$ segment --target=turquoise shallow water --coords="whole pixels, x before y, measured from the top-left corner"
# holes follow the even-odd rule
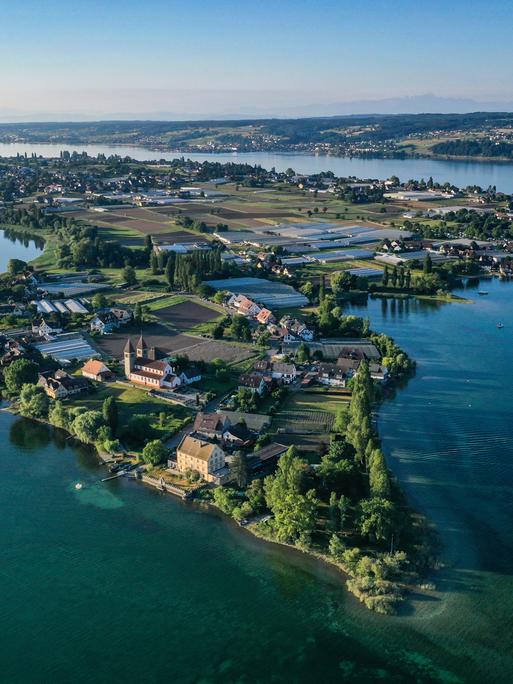
[[[439,576],[440,598],[422,603],[417,616],[385,619],[366,612],[342,588],[339,575],[302,555],[258,542],[225,519],[128,481],[98,484],[102,472],[89,452],[71,447],[63,436],[4,413],[0,415],[2,482],[0,493],[0,593],[0,680],[7,682],[374,682],[509,682],[513,680],[513,491],[511,367],[513,352],[513,287],[495,281],[486,285],[491,295],[477,299],[474,306],[372,301],[353,310],[369,315],[373,326],[391,333],[420,362],[416,377],[380,410],[380,428],[389,460],[414,504],[428,513],[438,525],[449,567]],[[86,485],[80,492],[73,488],[78,480]],[[497,330],[496,321],[504,321],[505,329]]]

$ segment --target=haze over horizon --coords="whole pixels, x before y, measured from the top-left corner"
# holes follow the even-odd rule
[[[3,66],[0,87],[0,118],[1,122],[113,119],[182,119],[326,116],[341,114],[513,111],[513,52],[509,35],[513,17],[513,5],[501,0],[490,5],[482,0],[457,0],[449,5],[436,0],[427,7],[415,7],[403,0],[350,3],[344,0],[284,0],[277,6],[267,0],[249,6],[230,0],[219,0],[214,6],[193,0],[185,5],[175,0],[150,0],[146,4],[119,0],[70,3],[59,0],[43,5],[36,0],[27,0],[3,8],[3,26],[22,27],[19,31],[5,32],[0,43],[0,58]]]

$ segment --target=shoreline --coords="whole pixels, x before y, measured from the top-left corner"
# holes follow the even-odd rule
[[[18,140],[14,142],[0,140],[0,145],[20,145],[33,146],[61,145],[77,152],[85,146],[90,147],[104,147],[125,149],[131,147],[144,150],[157,154],[178,155],[174,158],[189,155],[206,155],[207,157],[217,155],[231,155],[235,157],[239,155],[264,154],[275,155],[329,157],[344,159],[373,160],[394,160],[398,161],[419,159],[446,162],[490,164],[513,165],[513,158],[452,155],[412,153],[406,154],[399,151],[395,154],[368,153],[362,154],[340,153],[335,150],[325,151],[314,148],[301,150],[285,148],[259,149],[235,150],[231,148],[213,150],[209,148],[205,149],[187,148],[171,149],[164,145],[149,144],[145,142],[133,141],[129,144],[125,142],[85,141],[77,142],[57,141],[34,142],[30,140]],[[16,153],[10,156],[0,155],[0,159],[16,159]],[[54,157],[47,157],[40,155],[44,158],[57,159],[58,155]],[[158,162],[156,157],[154,160],[147,160]]]
[[[231,521],[237,529],[246,531],[255,540],[299,553],[304,558],[315,560],[336,571],[342,576],[341,588],[355,599],[366,611],[386,617],[416,616],[415,595],[430,596],[439,594],[429,580],[439,568],[434,566],[424,575],[419,574],[417,582],[396,581],[402,597],[394,613],[382,613],[368,607],[363,600],[348,585],[348,581],[358,578],[346,564],[315,548],[304,548],[288,542],[279,541],[267,535],[258,528],[259,520],[243,525],[238,522],[230,515],[226,513],[212,500],[205,500],[186,493],[178,487],[172,487],[167,483],[163,486],[158,478],[152,475],[152,470],[127,478],[145,485],[164,494],[170,494],[183,502],[196,504],[201,508],[211,508],[227,522]],[[99,467],[108,467],[109,463],[124,460],[101,450],[96,443],[82,442],[65,428],[58,428],[47,420],[24,416],[13,403],[2,409],[12,415],[25,420],[30,420],[52,429],[61,431],[67,436],[66,440],[91,450],[97,460]],[[408,513],[424,523],[424,530],[422,538],[426,539],[425,530],[430,526],[426,516],[410,508],[406,499],[406,495],[394,476],[394,483],[400,499],[404,499]],[[435,545],[430,542],[430,548],[434,553]],[[423,584],[429,585],[427,589],[423,588]],[[113,477],[122,477],[121,473]],[[414,556],[411,561],[416,561]]]

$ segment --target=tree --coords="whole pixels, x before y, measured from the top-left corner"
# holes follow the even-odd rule
[[[334,531],[339,530],[340,526],[340,521],[338,503],[338,498],[336,492],[331,492],[329,502],[329,506],[330,528]]]
[[[212,331],[212,335],[214,339],[222,339],[224,335],[224,326],[220,324],[218,324],[213,327]]]
[[[343,529],[345,524],[346,518],[347,520],[350,505],[350,501],[349,497],[345,495],[341,495],[338,502],[339,513],[340,525],[341,529]]]
[[[48,416],[49,422],[53,425],[58,428],[65,429],[69,429],[70,415],[68,411],[60,400],[56,400],[50,408]]]
[[[104,401],[102,407],[102,412],[103,418],[105,422],[111,429],[113,435],[115,435],[117,431],[118,425],[118,409],[117,404],[113,396],[108,396]]]
[[[328,549],[330,554],[335,560],[341,561],[346,548],[344,544],[338,535],[334,533],[330,538]]]
[[[320,279],[319,288],[319,303],[323,302],[325,298],[325,279],[324,275],[321,275]]]
[[[301,342],[298,347],[296,353],[295,359],[298,363],[302,364],[303,363],[307,363],[310,359],[310,350],[308,346],[303,342]]]
[[[176,254],[172,250],[169,254],[168,259],[166,263],[165,275],[170,288],[173,288],[175,279],[175,268]]]
[[[136,304],[134,314],[134,321],[138,326],[142,325],[143,321],[143,312],[142,305],[140,301],[139,300]]]
[[[433,267],[432,263],[432,260],[430,254],[428,253],[424,261],[423,268],[423,272],[425,275],[433,273],[432,272]]]
[[[142,454],[143,459],[146,464],[154,466],[164,461],[167,454],[167,450],[163,444],[160,440],[154,440],[149,442],[145,445],[143,449]]]
[[[238,501],[237,494],[233,488],[225,487],[217,487],[213,493],[213,499],[215,504],[226,514],[231,515],[236,506]]]
[[[341,402],[337,410],[335,420],[333,424],[333,431],[337,433],[344,434],[347,428],[349,417],[346,403]]]
[[[153,275],[157,275],[159,272],[159,263],[158,258],[156,254],[152,253],[150,257],[150,267]]]
[[[385,265],[383,275],[383,281],[382,279],[383,285],[386,287],[388,285],[389,279],[389,274],[388,267],[389,266]]]
[[[235,478],[238,487],[242,488],[246,487],[248,479],[248,473],[249,475],[247,460],[246,456],[240,452],[236,452],[232,460],[230,469]]]
[[[374,497],[376,498],[365,499],[360,502],[359,510],[358,523],[360,531],[363,536],[367,536],[370,540],[385,541],[389,538],[394,526],[394,506],[392,502],[386,499]]]
[[[145,441],[154,437],[154,431],[147,416],[143,414],[133,414],[130,418],[126,427],[123,431],[123,437],[133,444],[138,446],[144,444]]]
[[[246,495],[252,509],[256,513],[261,513],[265,508],[266,503],[265,499],[264,484],[262,479],[259,478],[252,481],[246,490]]]
[[[121,274],[123,279],[127,284],[131,286],[137,284],[137,277],[135,269],[131,265],[127,264],[122,270]]]
[[[314,489],[303,494],[302,490],[305,479],[306,463],[298,455],[297,449],[293,446],[280,458],[276,474],[265,478],[264,484],[266,503],[274,515],[273,526],[275,535],[278,540],[302,544],[306,544],[311,534],[315,528],[317,507],[319,503]]]
[[[35,384],[38,376],[38,369],[36,364],[26,359],[17,359],[10,364],[4,371],[4,380],[7,391],[11,394],[18,394],[24,384]]]
[[[251,330],[249,322],[245,317],[237,314],[233,316],[232,322],[230,326],[230,333],[236,340],[247,342],[251,340]]]
[[[255,412],[257,407],[255,393],[251,391],[251,389],[245,387],[241,387],[238,391],[235,397],[235,402],[239,410],[243,412],[250,413]]]
[[[74,435],[80,440],[86,443],[94,443],[97,439],[99,430],[104,424],[102,413],[92,410],[83,412],[74,419],[71,425],[71,429]]]
[[[23,272],[27,269],[27,264],[25,261],[18,259],[12,258],[8,260],[7,269],[10,277]]]
[[[96,293],[93,298],[92,300],[93,308],[96,310],[102,309],[106,307],[108,303],[107,300],[106,296],[102,293]]]
[[[20,412],[25,416],[40,419],[44,418],[48,415],[49,400],[42,388],[32,384],[24,384],[21,390],[19,398]]]

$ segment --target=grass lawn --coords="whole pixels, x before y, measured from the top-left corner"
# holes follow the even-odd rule
[[[180,406],[171,404],[152,396],[145,391],[137,388],[116,383],[97,385],[97,391],[67,399],[64,403],[68,405],[80,406],[90,410],[101,411],[103,402],[109,395],[115,397],[118,408],[120,432],[127,425],[131,416],[135,414],[142,414],[150,417],[152,425],[160,438],[179,429],[187,418],[192,415],[190,411]],[[162,427],[159,423],[159,415],[163,411],[167,416]]]
[[[348,390],[340,390],[333,388],[315,388],[292,393],[288,396],[283,407],[283,411],[293,412],[312,411],[324,411],[335,415],[341,403],[348,403],[350,399],[350,394]]]

